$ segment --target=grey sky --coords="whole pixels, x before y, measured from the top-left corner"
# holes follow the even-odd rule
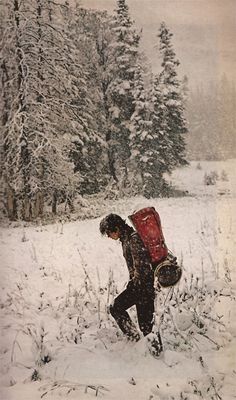
[[[154,48],[157,41],[156,37],[161,21],[165,21],[167,25],[171,30],[174,35],[173,42],[177,55],[181,63],[180,72],[188,75],[191,84],[202,83],[205,79],[210,80],[220,78],[225,72],[228,77],[236,82],[236,52],[235,48],[236,28],[236,0],[127,0],[131,16],[136,22],[136,27],[139,29],[143,28],[142,46],[145,50],[146,54],[152,65],[155,73],[159,68],[159,63],[158,54]],[[116,0],[82,0],[82,5],[88,8],[105,9],[112,12],[116,6]]]

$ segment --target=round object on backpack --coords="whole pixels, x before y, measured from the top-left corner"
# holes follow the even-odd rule
[[[177,264],[175,256],[170,258],[168,256],[164,261],[157,266],[154,272],[154,274],[157,279],[160,286],[165,288],[168,287],[173,286],[178,283],[182,275],[182,268]]]

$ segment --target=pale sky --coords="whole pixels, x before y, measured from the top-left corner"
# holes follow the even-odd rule
[[[158,43],[156,37],[161,22],[165,21],[170,30],[174,34],[173,43],[177,56],[182,64],[179,70],[182,75],[187,74],[191,84],[195,85],[206,80],[210,81],[220,77],[225,73],[228,77],[236,82],[236,52],[235,48],[236,30],[236,0],[127,0],[131,17],[135,20],[137,29],[143,29],[141,45],[153,67],[153,72],[158,72],[159,66],[159,57],[157,52],[154,47]],[[116,8],[116,0],[81,0],[82,5],[87,8],[102,9],[111,12]]]

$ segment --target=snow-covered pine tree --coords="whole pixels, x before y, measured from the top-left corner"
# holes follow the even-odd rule
[[[96,56],[93,64],[94,68],[93,75],[96,79],[99,95],[99,107],[98,111],[99,115],[100,128],[104,135],[106,146],[103,150],[104,157],[103,161],[106,166],[104,172],[107,172],[107,182],[110,189],[119,181],[116,175],[115,162],[115,158],[112,134],[112,115],[110,112],[110,108],[111,100],[109,94],[109,86],[112,80],[111,65],[113,61],[113,54],[111,43],[113,39],[112,26],[112,18],[106,13],[100,13],[96,12],[96,23],[92,24],[90,32],[93,33],[94,42],[96,46]]]
[[[116,176],[119,182],[119,186],[121,190],[128,185],[128,163],[130,156],[130,148],[129,144],[130,130],[130,119],[134,111],[133,93],[135,77],[135,72],[139,51],[139,37],[134,28],[134,24],[129,15],[129,10],[125,0],[117,0],[117,5],[116,14],[114,18],[113,30],[113,41],[111,47],[112,56],[110,66],[110,72],[112,76],[112,80],[109,86],[107,94],[109,97],[109,118],[111,122],[111,130],[109,144],[112,148],[112,153],[114,158],[113,162]]]
[[[2,167],[5,179],[21,208],[18,212],[18,216],[28,220],[43,212],[43,199],[50,196],[56,199],[59,193],[65,197],[70,197],[80,181],[74,173],[73,166],[69,159],[68,155],[71,148],[71,134],[74,130],[78,133],[82,131],[79,124],[80,108],[74,100],[79,98],[78,85],[83,83],[80,66],[75,60],[75,49],[66,37],[60,24],[61,18],[60,7],[49,0],[17,1],[13,2],[6,0],[4,9],[7,16],[3,21],[5,40],[2,49],[2,54],[7,76],[8,102],[9,107],[7,120],[3,127],[3,136],[4,150]]]
[[[77,155],[77,148],[81,145],[75,141],[75,148],[73,152],[73,158],[75,162],[75,170],[79,169],[83,177],[82,187],[84,192],[90,194],[104,189],[108,182],[109,178],[109,172],[113,176],[112,166],[109,162],[108,141],[108,127],[107,112],[108,108],[106,92],[109,81],[109,75],[108,70],[109,66],[108,53],[108,44],[111,39],[111,30],[109,26],[110,18],[106,12],[99,12],[76,7],[70,26],[70,31],[76,47],[80,50],[83,67],[87,74],[87,94],[83,102],[87,101],[88,128],[93,134],[89,136],[89,140],[83,148],[82,158],[80,152]]]
[[[153,113],[156,111],[156,104],[159,99],[159,94],[155,90],[151,93],[145,89],[142,67],[140,65],[135,72],[135,85],[133,93],[134,97],[135,110],[131,119],[132,122],[130,138],[131,157],[134,187],[138,193],[141,193],[148,198],[160,195],[163,189],[164,180],[162,176],[163,172],[166,170],[162,154],[164,153],[161,126],[161,116]]]
[[[171,40],[173,35],[169,30],[164,22],[162,22],[160,28],[158,36],[160,41],[160,45],[159,47],[162,58],[162,70],[159,76],[159,82],[162,93],[162,106],[164,110],[165,128],[166,144],[168,141],[168,164],[167,168],[170,170],[178,166],[184,165],[187,163],[185,153],[185,138],[187,131],[186,122],[184,114],[184,108],[180,82],[178,78],[176,70],[179,64],[179,62],[176,57]]]
[[[163,175],[167,172],[171,172],[170,156],[172,149],[167,135],[166,106],[164,102],[164,86],[159,75],[153,77],[153,86],[151,94],[152,102],[152,110],[151,114],[152,128],[152,143],[150,143],[151,156],[149,171],[150,171],[149,184],[146,190],[149,195],[153,197],[157,196],[166,195],[167,185]]]
[[[150,114],[150,108],[147,100],[147,96],[145,90],[143,75],[143,71],[140,64],[136,67],[135,78],[135,82],[133,91],[133,95],[134,99],[133,102],[135,107],[133,115],[131,116],[130,137],[130,168],[132,172],[132,180],[131,178],[133,192],[141,193],[143,192],[145,177],[146,157],[147,157],[146,153],[148,149],[146,144],[147,138],[150,134],[150,127],[151,123],[149,118]]]

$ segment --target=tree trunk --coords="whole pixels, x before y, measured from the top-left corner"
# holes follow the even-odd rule
[[[6,191],[6,198],[7,202],[6,205],[7,209],[8,217],[11,221],[17,220],[17,203],[15,193],[14,191],[8,183]]]
[[[75,210],[73,202],[73,198],[72,195],[68,195],[67,200],[66,200],[68,204],[70,212],[73,213]]]
[[[103,96],[104,102],[104,106],[106,118],[107,126],[106,138],[106,142],[108,146],[108,164],[110,173],[116,183],[118,183],[118,179],[116,174],[115,161],[115,156],[113,147],[111,143],[111,133],[109,127],[109,123],[110,119],[107,94],[106,92],[107,88],[105,84],[102,84]]]
[[[109,131],[106,135],[106,141],[108,145],[108,162],[110,173],[115,182],[118,183],[118,179],[116,175],[115,162],[115,160],[114,151],[112,147],[109,147],[110,145],[109,141],[111,140],[111,134]]]
[[[30,161],[31,157],[29,149],[28,138],[28,134],[26,125],[27,117],[26,117],[28,109],[27,105],[26,96],[27,92],[25,86],[26,88],[25,65],[25,61],[23,55],[21,39],[20,26],[20,22],[21,12],[20,8],[21,4],[18,0],[14,0],[14,16],[17,29],[16,41],[17,49],[16,55],[18,68],[18,79],[19,103],[20,117],[21,127],[19,140],[20,152],[20,160],[19,167],[22,174],[23,182],[23,189],[21,194],[23,201],[22,216],[24,220],[28,221],[32,219],[31,191],[30,178]]]
[[[52,212],[55,216],[57,213],[57,192],[56,189],[53,193],[52,200]]]
[[[41,217],[43,216],[44,204],[44,197],[42,193],[40,191],[36,193],[36,197],[33,206],[33,217],[36,218]]]
[[[9,114],[9,110],[10,108],[9,103],[9,99],[7,95],[7,91],[6,87],[8,80],[9,82],[9,77],[6,64],[4,60],[3,60],[1,65],[2,73],[2,95],[3,103],[2,122],[3,126],[5,126],[8,120]],[[4,140],[4,151],[5,149],[6,143]]]
[[[32,219],[32,206],[31,201],[29,197],[25,197],[23,201],[23,207],[22,212],[23,220],[27,221],[31,221]]]

